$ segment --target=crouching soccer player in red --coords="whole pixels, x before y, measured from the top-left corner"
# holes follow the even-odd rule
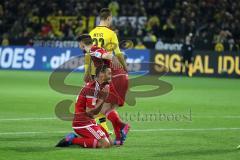
[[[111,78],[111,70],[105,65],[99,66],[96,70],[96,75],[95,80],[88,83],[82,89],[77,99],[75,106],[75,113],[72,125],[75,133],[70,133],[57,144],[56,147],[66,147],[72,145],[79,145],[85,148],[106,148],[110,147],[113,143],[105,129],[99,125],[97,125],[93,115],[98,115],[102,108],[103,104],[109,92],[109,86],[108,82]]]
[[[109,95],[105,101],[106,103],[103,104],[103,107],[101,113],[105,114],[108,120],[110,120],[113,126],[116,137],[115,141],[114,142],[115,145],[122,145],[124,142],[128,133],[130,126],[122,121],[119,116],[116,110],[119,105],[120,107],[124,105],[125,98],[128,88],[128,77],[127,73],[119,61],[114,55],[109,53],[103,48],[93,45],[93,43],[90,35],[86,34],[82,35],[78,37],[79,44],[81,49],[85,50],[85,52],[89,53],[94,64],[96,68],[102,65],[106,65],[110,68],[111,68],[112,75],[112,79],[110,83],[110,90]]]

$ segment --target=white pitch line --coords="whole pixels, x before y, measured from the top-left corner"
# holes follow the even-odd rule
[[[67,133],[67,131],[55,131],[53,132],[3,132],[1,133],[0,131],[0,135],[22,135],[37,134],[52,134],[63,133]]]
[[[192,118],[217,118],[230,119],[239,119],[240,117],[240,116],[192,116]]]
[[[137,130],[138,129],[134,130],[130,130],[132,131],[139,132],[154,132],[169,131],[217,131],[232,130],[240,130],[240,128],[172,128],[166,129],[167,128],[163,129],[151,129]]]
[[[37,120],[55,120],[59,118],[53,117],[30,117],[28,118],[4,118],[0,119],[0,121],[22,121]]]
[[[194,131],[192,132],[197,131],[223,131],[236,130],[240,130],[240,128],[164,128],[160,129],[134,129],[130,131],[133,132],[157,132],[174,131]],[[31,132],[33,131],[29,132],[0,132],[0,135],[20,135],[43,134],[53,134],[64,133],[68,133],[72,131],[70,130],[68,131],[60,131],[44,132]]]

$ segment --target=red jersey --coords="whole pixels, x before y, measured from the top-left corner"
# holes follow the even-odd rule
[[[95,67],[97,68],[98,67],[103,65],[107,65],[110,69],[111,67],[112,74],[113,76],[121,74],[126,74],[126,72],[123,68],[123,67],[114,68],[112,64],[112,61],[110,60],[102,59],[102,55],[105,54],[110,54],[103,48],[97,47],[95,44],[90,50],[90,55]]]
[[[100,84],[96,81],[92,81],[88,83],[87,83],[81,91],[79,95],[75,104],[75,114],[72,125],[74,129],[75,128],[83,128],[88,127],[94,125],[96,125],[96,121],[91,117],[88,116],[86,110],[87,108],[94,109],[99,95],[99,91],[102,90],[105,85],[98,85]]]

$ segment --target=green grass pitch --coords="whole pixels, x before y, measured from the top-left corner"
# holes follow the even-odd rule
[[[236,79],[200,78],[174,77],[163,77],[162,79],[173,85],[173,90],[167,94],[158,97],[146,98],[138,98],[136,106],[133,107],[127,106],[118,110],[123,117],[126,113],[133,116],[131,122],[128,116],[128,120],[132,127],[126,142],[124,146],[107,149],[99,149],[67,148],[61,149],[53,147],[65,134],[71,131],[71,122],[67,122],[56,119],[54,111],[55,105],[63,99],[75,99],[75,96],[61,94],[52,90],[49,86],[48,81],[50,72],[12,71],[0,71],[0,72],[0,159],[3,160],[56,160],[101,159],[120,159],[124,160],[129,159],[145,160],[158,159],[164,160],[168,159],[173,160],[191,160],[195,159],[204,160],[235,160],[239,159],[240,151],[236,149],[240,142],[240,80]],[[166,119],[148,120],[143,117],[150,113],[160,113],[167,115],[177,115],[182,116],[179,120]],[[69,76],[65,83],[78,85],[82,84],[82,74],[78,73],[74,73]],[[137,119],[136,116],[139,112],[143,118]],[[142,90],[147,89],[149,85],[138,88]],[[191,111],[191,120],[190,117],[190,109]]]

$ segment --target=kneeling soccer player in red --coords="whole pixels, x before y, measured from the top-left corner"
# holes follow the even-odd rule
[[[110,68],[111,68],[112,75],[112,79],[110,83],[110,93],[105,102],[103,105],[103,109],[102,109],[101,113],[105,114],[108,120],[112,123],[116,137],[115,141],[114,142],[115,145],[122,145],[126,139],[128,133],[130,128],[129,124],[123,122],[119,116],[117,111],[115,110],[119,107],[123,106],[125,101],[125,97],[128,89],[128,75],[124,68],[119,61],[112,53],[108,52],[103,48],[93,45],[93,42],[90,35],[86,34],[85,34],[78,36],[79,45],[81,49],[90,54],[91,59],[94,64],[94,65],[97,69],[99,66],[106,65]]]
[[[75,115],[73,121],[72,126],[75,132],[69,134],[56,145],[56,147],[66,147],[72,145],[79,145],[85,148],[107,148],[112,145],[112,141],[107,133],[104,128],[97,124],[93,116],[98,114],[101,110],[104,102],[109,92],[109,87],[108,82],[111,78],[111,70],[105,65],[102,66],[99,66],[96,70],[96,76],[95,80],[88,83],[82,89],[77,99],[75,106]]]

